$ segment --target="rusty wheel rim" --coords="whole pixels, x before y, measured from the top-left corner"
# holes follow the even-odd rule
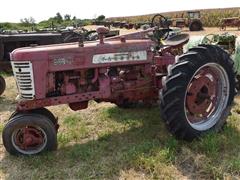
[[[221,116],[227,105],[229,95],[229,91],[230,87],[227,73],[219,64],[213,63],[208,63],[198,69],[192,77],[187,87],[184,103],[184,107],[185,115],[189,124],[195,129],[202,131],[209,129],[215,125],[219,120]]]
[[[47,141],[47,136],[43,129],[37,126],[24,126],[26,127],[22,127],[15,130],[12,135],[12,143],[16,150],[22,153],[23,154],[29,155],[36,154],[40,152],[46,147]]]

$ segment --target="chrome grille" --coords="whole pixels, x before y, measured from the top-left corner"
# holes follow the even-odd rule
[[[13,61],[11,62],[13,70],[13,71],[17,84],[21,99],[24,99],[29,100],[34,99],[35,95],[34,82],[32,66],[32,63],[29,61],[23,61],[19,62]]]

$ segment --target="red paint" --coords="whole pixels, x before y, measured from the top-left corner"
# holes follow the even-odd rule
[[[226,30],[227,25],[228,26],[233,27],[237,27],[239,31],[240,27],[240,18],[238,17],[233,17],[231,18],[225,18],[221,19],[220,25],[221,27],[221,29]]]
[[[208,116],[216,106],[217,90],[217,82],[218,78],[216,74],[211,69],[207,67],[205,67],[199,71],[194,77],[190,84],[189,85],[187,92],[186,101],[186,107],[188,111],[188,114],[190,121],[200,121],[204,118],[208,117]],[[208,78],[210,74],[213,79]],[[200,118],[195,118],[198,117]]]
[[[44,137],[41,131],[33,127],[25,127],[21,129],[20,129],[16,135],[15,140],[15,142],[18,147],[23,150],[27,150],[33,148],[33,147],[37,147],[43,144],[44,142]]]

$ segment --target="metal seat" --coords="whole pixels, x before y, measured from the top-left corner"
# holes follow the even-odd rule
[[[180,34],[173,36],[163,41],[164,42],[164,46],[168,46],[173,47],[182,46],[184,44],[188,42],[189,38],[189,34]]]

